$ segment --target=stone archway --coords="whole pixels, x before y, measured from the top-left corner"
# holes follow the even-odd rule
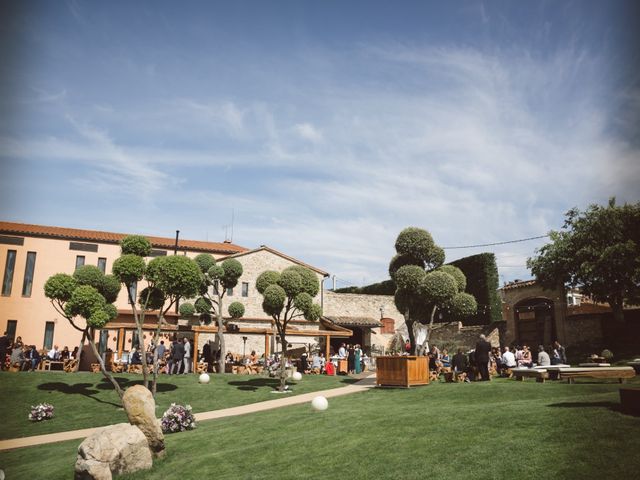
[[[554,339],[557,338],[554,302],[548,298],[542,297],[531,297],[522,300],[514,305],[514,312],[516,331],[516,340],[519,345],[529,345],[534,352],[539,345],[549,346]]]

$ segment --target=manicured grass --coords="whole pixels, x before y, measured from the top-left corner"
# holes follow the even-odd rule
[[[152,470],[122,477],[130,480],[168,478],[199,479],[212,473],[217,478],[286,479],[347,477],[351,479],[383,478],[388,479],[458,478],[527,479],[553,478],[574,479],[627,478],[631,472],[640,471],[640,418],[623,414],[618,410],[620,384],[582,381],[573,385],[557,382],[518,382],[503,379],[487,383],[461,384],[437,384],[411,389],[373,389],[366,392],[330,399],[330,408],[324,412],[313,412],[309,405],[293,406],[265,412],[199,423],[197,430],[166,436],[167,457],[155,462]],[[79,441],[1,452],[0,463],[10,478],[26,477],[36,478],[46,470],[48,478],[69,478]],[[638,386],[640,382],[636,377],[630,384]]]
[[[0,431],[0,440],[113,424],[127,421],[126,415],[120,406],[119,399],[112,386],[100,374],[84,373],[67,374],[62,372],[28,372],[18,373],[0,372],[0,396],[2,408],[2,427]],[[225,374],[226,375],[210,375],[211,381],[209,385],[199,385],[196,375],[184,375],[162,376],[158,384],[158,392],[156,400],[158,418],[173,402],[190,404],[195,412],[215,410],[278,398],[270,393],[277,384],[278,380],[262,377]],[[298,385],[293,385],[293,395],[343,386],[355,380],[344,377],[310,376]],[[52,404],[56,410],[54,419],[42,422],[28,422],[27,417],[31,406],[44,402]],[[136,383],[143,383],[140,375],[120,374],[116,376],[122,385],[128,387]]]

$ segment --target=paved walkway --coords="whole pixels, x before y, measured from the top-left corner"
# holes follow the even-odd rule
[[[279,397],[272,400],[218,410],[198,413],[194,415],[197,421],[209,420],[258,412],[269,410],[286,406],[311,402],[313,398],[320,395],[329,398],[360,392],[375,386],[375,374],[370,374],[353,384],[347,386],[327,390],[317,391],[299,395],[275,394]],[[102,427],[95,427],[84,429],[41,435],[5,440],[0,440],[0,451],[18,448],[85,438]]]

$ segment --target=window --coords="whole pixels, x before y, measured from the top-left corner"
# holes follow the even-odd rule
[[[2,291],[2,296],[10,296],[12,288],[13,276],[15,267],[16,255],[16,250],[8,250],[7,255],[5,267],[5,271],[3,280]]]
[[[242,285],[242,297],[248,297],[249,285],[249,283],[247,282],[243,282]]]
[[[76,264],[75,268],[77,269],[85,264],[85,256],[79,255],[77,256],[76,257]]]
[[[7,336],[11,339],[12,343],[15,339],[17,327],[17,320],[8,320],[7,325]]]
[[[227,288],[227,295],[229,296],[233,296],[233,288]]]
[[[54,328],[54,322],[46,322],[45,329],[43,347],[48,350],[52,348],[53,344]]]
[[[36,257],[36,252],[28,252],[26,261],[24,278],[22,292],[22,296],[27,297],[31,297],[33,282],[35,265]]]
[[[129,287],[129,293],[128,304],[132,304],[136,302],[137,292],[137,282],[133,282]]]
[[[93,252],[97,252],[98,250],[98,245],[96,244],[91,244],[75,242],[70,242],[69,249],[72,250],[82,251]]]
[[[103,272],[101,273],[105,273],[106,269],[106,258],[98,258],[98,262],[97,264],[98,268]]]

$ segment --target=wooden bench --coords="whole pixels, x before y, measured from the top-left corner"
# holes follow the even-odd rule
[[[64,362],[62,361],[57,361],[45,359],[42,363],[41,369],[51,371],[51,368],[53,365],[58,366],[60,370],[63,370],[64,366]]]
[[[515,368],[511,369],[513,376],[516,380],[523,381],[525,377],[531,377],[535,378],[537,382],[544,383],[545,380],[549,378],[548,371],[544,368]]]
[[[573,383],[576,378],[591,378],[618,379],[622,384],[628,378],[633,378],[635,375],[635,371],[632,367],[626,366],[628,367],[595,367],[589,368],[585,367],[569,368],[559,368],[559,379],[567,379],[568,383]]]
[[[582,363],[578,364],[578,367],[582,368],[587,367],[589,368],[594,367],[609,367],[612,365],[609,363],[598,363],[589,362],[585,363]]]
[[[628,363],[628,365],[635,369],[636,373],[640,373],[640,359],[636,359]]]

